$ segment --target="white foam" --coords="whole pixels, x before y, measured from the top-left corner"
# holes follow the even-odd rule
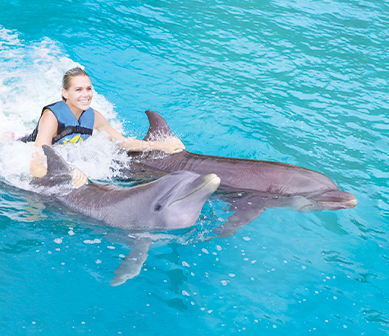
[[[5,29],[0,26],[0,176],[8,182],[19,187],[28,189],[29,173],[29,165],[34,148],[33,144],[25,144],[18,141],[5,140],[12,134],[17,138],[29,133],[34,129],[39,118],[43,106],[61,100],[61,86],[63,74],[70,68],[82,65],[73,61],[62,52],[55,42],[47,38],[37,42],[27,44],[19,38],[17,32]],[[56,147],[64,157],[66,161],[76,166],[93,179],[107,179],[116,173],[110,169],[114,158],[119,159],[125,157],[118,154],[118,148],[104,136],[98,135],[81,144]],[[122,133],[122,126],[116,119],[113,105],[102,95],[95,92],[91,106],[101,112],[115,129]]]

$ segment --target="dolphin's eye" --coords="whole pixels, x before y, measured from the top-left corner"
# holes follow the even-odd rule
[[[174,185],[161,197],[158,200],[154,207],[154,211],[158,212],[159,211],[160,211],[167,205],[168,201],[172,198],[173,192],[173,191],[176,187],[176,185]]]

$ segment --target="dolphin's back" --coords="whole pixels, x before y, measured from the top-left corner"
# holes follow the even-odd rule
[[[141,154],[139,158],[141,164],[167,172],[172,172],[178,170],[189,170],[201,174],[216,173],[220,178],[222,187],[250,190],[273,193],[287,196],[292,195],[302,195],[314,193],[326,190],[336,190],[338,189],[334,182],[326,176],[318,172],[297,166],[283,163],[224,157],[203,155],[183,151],[176,154],[167,155],[160,152],[155,152]],[[172,132],[163,117],[154,111],[149,110],[145,112],[149,120],[150,126],[146,136],[142,140],[149,141],[158,140],[160,141],[173,136]],[[129,155],[135,157],[140,154],[129,153]]]
[[[159,152],[152,152],[140,155],[140,162],[149,167],[167,172],[179,170],[187,170],[195,172],[201,175],[207,174],[213,172],[218,175],[221,180],[221,186],[229,188],[249,190],[273,193],[287,196],[294,195],[304,195],[326,190],[337,190],[337,187],[331,179],[320,173],[298,166],[282,163],[244,159],[203,155],[182,151],[183,152],[164,156]]]

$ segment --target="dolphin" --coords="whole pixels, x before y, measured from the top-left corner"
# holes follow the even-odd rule
[[[355,196],[350,193],[339,190],[335,183],[328,177],[318,172],[302,167],[290,164],[275,162],[205,155],[193,153],[184,150],[178,153],[168,155],[159,151],[137,152],[128,152],[129,156],[136,160],[137,164],[169,173],[179,170],[187,170],[202,174],[213,172],[221,179],[220,186],[229,189],[243,190],[274,194],[285,196],[304,196],[317,202],[314,209],[327,210],[354,208],[358,204]],[[163,117],[154,111],[148,110],[146,112],[150,124],[147,134],[143,140],[148,141],[157,140],[161,141],[174,136]]]
[[[174,154],[168,154],[158,151],[151,151],[139,153],[133,152],[128,152],[128,156],[132,159],[127,168],[131,171],[152,169],[158,172],[170,173],[179,170],[186,170],[195,172],[199,174],[215,173],[221,180],[219,190],[234,191],[239,196],[243,190],[249,195],[245,198],[240,196],[234,199],[236,212],[234,218],[235,222],[238,216],[242,218],[240,226],[248,224],[253,218],[258,217],[265,208],[254,210],[253,206],[249,206],[251,213],[249,217],[247,211],[248,198],[253,198],[253,194],[257,194],[256,200],[263,200],[263,194],[281,196],[283,200],[289,196],[289,203],[294,205],[298,211],[336,210],[354,208],[357,204],[357,200],[353,194],[339,190],[335,183],[328,177],[316,171],[295,165],[276,162],[225,157],[197,154],[185,150]],[[161,141],[174,136],[163,117],[154,111],[148,110],[146,112],[150,125],[147,133],[143,140],[148,141]]]
[[[77,189],[72,188],[71,184],[73,173],[72,169],[56,151],[48,146],[44,145],[43,150],[47,158],[47,173],[44,177],[32,179],[30,183],[35,192],[48,196],[64,204],[68,207],[94,219],[101,221],[104,225],[125,230],[139,230],[146,231],[181,229],[193,226],[197,220],[204,204],[212,193],[219,187],[220,179],[214,174],[209,174],[202,176],[196,173],[187,171],[178,171],[146,184],[130,187],[122,187],[106,184],[91,182]],[[128,278],[137,275],[135,271],[129,276],[122,273],[133,266],[120,267],[118,276],[120,280],[116,279],[112,284],[116,285],[122,283]],[[148,244],[141,242],[141,254],[147,257]],[[144,260],[134,268],[139,272]]]

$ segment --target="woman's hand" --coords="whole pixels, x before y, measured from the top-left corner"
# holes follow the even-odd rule
[[[160,142],[154,143],[156,148],[159,147],[161,148],[157,148],[169,154],[177,153],[183,151],[181,150],[185,150],[185,147],[181,140],[175,137],[173,137],[164,142]]]
[[[73,188],[77,189],[84,185],[88,183],[88,178],[83,172],[76,168],[74,171],[72,180],[72,184]]]
[[[126,138],[122,137],[124,138],[116,143],[121,147],[129,151],[139,152],[142,151],[159,150],[169,154],[178,153],[185,149],[185,147],[181,140],[175,137],[170,138],[164,141],[147,141],[139,140],[131,138]]]
[[[96,129],[100,132],[106,132],[111,140],[116,142],[118,145],[126,150],[131,151],[137,152],[153,150],[160,150],[165,152],[169,154],[177,153],[185,149],[184,144],[178,138],[174,137],[169,138],[164,141],[147,141],[139,140],[132,138],[126,138],[111,127],[101,113],[95,110],[95,120],[94,129]]]
[[[41,165],[31,165],[30,170],[31,175],[34,177],[39,178],[45,176],[47,173],[47,168],[45,166]]]
[[[45,176],[47,173],[47,168],[46,157],[41,147],[37,147],[34,153],[31,161],[30,170],[32,176],[38,178]],[[84,185],[88,183],[88,178],[83,172],[76,168],[73,173],[72,182],[72,186],[77,189]]]
[[[39,178],[45,176],[47,173],[47,166],[46,157],[41,147],[36,147],[34,152],[32,156],[32,159],[30,165],[30,172],[33,177]]]

